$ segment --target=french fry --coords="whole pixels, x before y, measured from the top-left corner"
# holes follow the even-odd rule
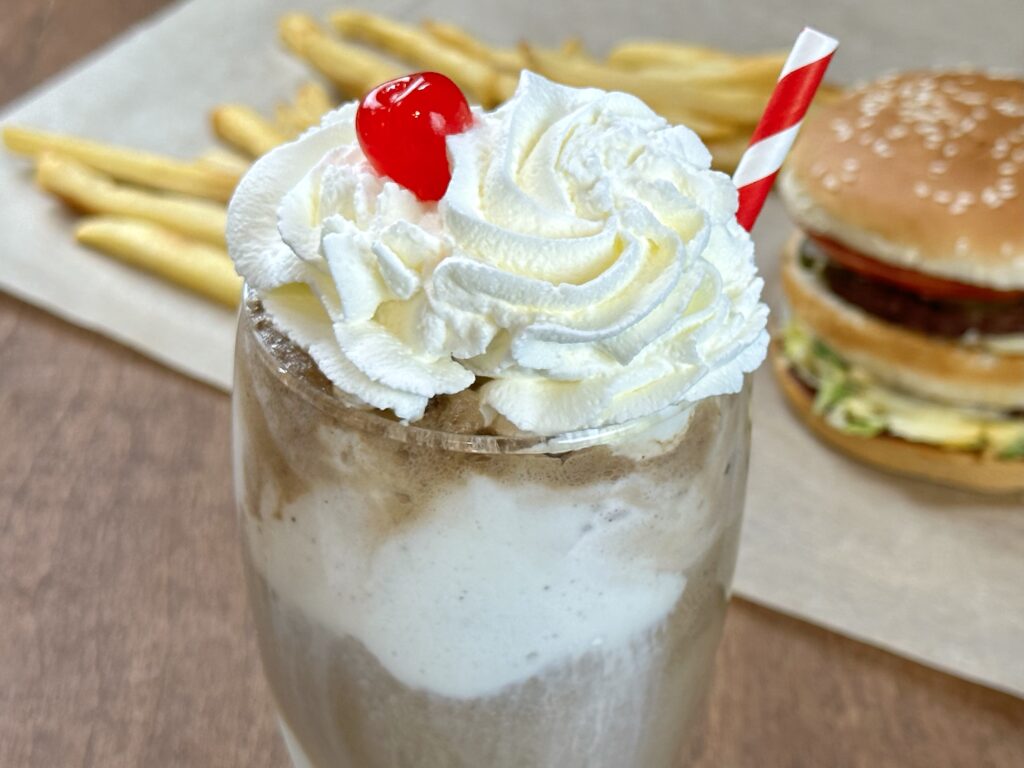
[[[688,79],[684,71],[629,72],[577,57],[566,57],[523,44],[532,69],[549,78],[568,85],[597,87],[607,90],[631,92],[656,110],[668,108],[738,125],[756,124],[771,91],[734,88],[722,88]]]
[[[439,40],[425,30],[395,22],[383,17],[356,10],[336,11],[330,18],[333,27],[343,37],[372,45],[417,66],[437,70],[447,75],[457,82],[467,94],[485,106],[494,106],[511,96],[517,84],[516,78]]]
[[[310,125],[318,123],[321,117],[334,107],[333,101],[323,86],[315,82],[308,82],[301,86],[296,93],[295,102],[295,107],[308,118]]]
[[[85,218],[75,228],[75,240],[89,247],[149,272],[230,307],[237,306],[240,296],[242,280],[235,272],[232,263],[223,249],[183,237],[154,223],[119,217],[100,216]]]
[[[513,74],[517,73],[526,67],[526,61],[519,49],[508,49],[493,47],[479,40],[457,25],[439,21],[429,20],[422,23],[423,28],[436,39],[453,49],[460,51],[470,57],[487,64],[496,69]]]
[[[516,76],[529,65],[520,47],[510,49],[491,46],[476,38],[459,26],[450,23],[429,20],[421,23],[422,28],[441,42],[477,60],[485,63],[498,70]],[[570,58],[577,57],[590,58],[580,38],[568,38],[557,50],[558,55]]]
[[[235,152],[222,147],[216,147],[206,151],[197,157],[195,162],[197,166],[223,170],[230,172],[240,177],[246,173],[250,166],[250,160]]]
[[[37,159],[36,180],[41,187],[80,211],[92,214],[111,214],[151,221],[183,234],[223,247],[226,222],[226,210],[223,205],[192,198],[171,197],[118,184],[106,176],[74,160],[46,151]]]
[[[327,92],[317,83],[310,82],[302,86],[297,92],[293,103],[283,103],[276,106],[275,113],[275,119],[278,130],[290,138],[299,135],[309,128],[318,124],[325,113],[329,111],[333,106]]]
[[[723,89],[743,88],[761,91],[769,95],[774,86],[785,62],[785,56],[766,55],[761,57],[748,57],[729,59],[720,59],[698,63],[685,67],[670,65],[662,65],[649,67],[633,72],[647,76],[661,74],[667,77],[680,77],[691,83],[719,87]]]
[[[566,39],[558,49],[558,53],[562,56],[568,58],[580,58],[589,59],[590,57],[581,38],[576,37]]]
[[[373,52],[361,47],[347,44],[333,38],[312,18],[304,14],[290,13],[279,19],[278,29],[281,39],[290,50],[305,60],[325,76],[343,93],[352,97],[360,97],[376,85],[399,76],[403,73],[403,69]]]
[[[34,158],[46,151],[52,151],[74,159],[114,178],[151,188],[193,195],[225,202],[229,199],[241,175],[226,168],[181,160],[153,153],[145,152],[66,135],[9,125],[3,128],[3,140],[9,150]]]
[[[288,140],[288,136],[250,107],[236,104],[227,104],[216,107],[210,114],[211,124],[216,135],[238,150],[254,158],[262,155]]]
[[[274,123],[275,127],[281,134],[286,136],[291,139],[301,134],[305,129],[309,127],[304,116],[293,104],[287,103],[281,103],[275,106],[275,114]]]
[[[625,69],[642,69],[650,67],[688,67],[714,61],[729,60],[732,56],[723,51],[705,46],[692,45],[660,41],[633,40],[617,44],[609,54],[607,60],[610,65]]]
[[[652,108],[672,123],[685,125],[699,134],[704,141],[725,139],[735,136],[738,131],[747,130],[748,125],[730,119],[697,112],[679,100],[671,101],[663,100],[659,103],[651,99],[640,96]],[[548,75],[557,80],[551,73],[556,71],[571,70],[579,63],[584,69],[593,67],[593,60],[581,59],[574,52],[568,59],[560,52],[543,51],[523,45],[527,55],[534,60],[543,59],[549,64],[532,67],[542,74]],[[607,89],[629,91],[630,76],[619,82],[617,87]]]
[[[717,83],[725,87],[763,87],[770,94],[785,62],[788,53],[781,52],[747,55],[737,55],[711,48],[664,42],[631,41],[616,46],[608,56],[608,65],[627,70],[648,72],[684,70],[689,79],[709,84]],[[816,95],[816,103],[826,103],[842,93],[842,88],[824,82]]]
[[[678,106],[666,106],[648,105],[671,123],[688,127],[699,135],[704,142],[728,140],[743,131],[750,133],[753,129],[753,124],[738,124],[696,113],[684,107]]]

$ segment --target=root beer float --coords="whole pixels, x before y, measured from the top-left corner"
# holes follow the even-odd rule
[[[449,81],[431,73],[402,78],[327,116],[319,128],[261,158],[240,185],[229,211],[228,247],[249,288],[239,327],[235,388],[236,484],[249,585],[263,661],[296,766],[378,768],[676,766],[695,741],[735,561],[749,446],[748,375],[764,358],[768,341],[751,239],[736,220],[737,190],[729,178],[710,169],[710,154],[692,130],[668,123],[631,95],[560,86],[526,72],[514,97],[495,112],[471,111]]]

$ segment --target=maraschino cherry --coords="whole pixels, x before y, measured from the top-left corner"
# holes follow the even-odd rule
[[[408,189],[422,201],[437,201],[445,194],[451,178],[445,139],[449,135],[463,132],[473,123],[473,116],[465,97],[456,84],[446,76],[435,72],[422,72],[401,77],[379,85],[365,96],[358,109],[355,122],[358,139],[363,152],[376,172],[389,178]]]

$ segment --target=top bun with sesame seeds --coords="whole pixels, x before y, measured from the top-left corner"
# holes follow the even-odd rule
[[[1024,289],[1024,79],[977,72],[918,72],[887,76],[849,92],[841,100],[822,108],[805,124],[780,178],[780,191],[794,219],[804,229],[853,252],[905,271],[1003,292]]]

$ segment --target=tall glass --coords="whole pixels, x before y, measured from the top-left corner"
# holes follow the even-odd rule
[[[662,768],[684,765],[698,735],[735,561],[745,488],[749,442],[748,391],[667,410],[654,418],[551,439],[457,434],[402,424],[377,412],[348,407],[306,356],[287,341],[250,298],[241,314],[235,365],[235,478],[249,590],[264,667],[294,764],[319,768]]]

